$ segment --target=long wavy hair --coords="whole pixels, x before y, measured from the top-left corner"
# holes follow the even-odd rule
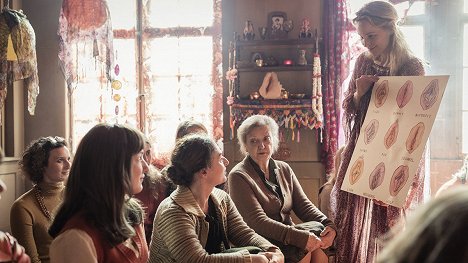
[[[138,202],[132,198],[131,169],[132,156],[140,152],[144,146],[144,138],[141,132],[133,128],[123,125],[99,124],[94,127],[84,136],[79,145],[72,165],[65,193],[64,201],[57,214],[49,230],[51,236],[56,237],[69,219],[78,213],[82,213],[88,222],[102,232],[109,243],[114,246],[135,235],[133,226],[142,222],[143,211]]]
[[[390,68],[390,75],[396,75],[403,64],[415,56],[409,47],[398,24],[399,20],[398,14],[395,8],[391,3],[383,1],[373,1],[364,5],[360,10],[356,12],[356,17],[352,20],[355,25],[361,21],[367,21],[372,25],[381,28],[390,32],[390,36],[389,43],[387,48],[388,52],[387,56],[383,58],[384,65]],[[367,56],[372,56],[368,51]]]
[[[444,262],[457,263],[468,262],[468,221],[468,191],[464,186],[449,192],[434,199],[430,202],[419,208],[410,216],[405,226],[396,227],[391,231],[390,242],[386,243],[377,260],[378,263],[416,263],[420,262],[431,263]]]

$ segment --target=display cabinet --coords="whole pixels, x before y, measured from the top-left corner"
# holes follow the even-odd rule
[[[265,114],[275,119],[280,127],[281,142],[291,141],[300,142],[305,130],[317,130],[316,139],[320,141],[320,128],[322,128],[321,77],[320,58],[317,52],[317,41],[313,38],[301,38],[297,39],[234,41],[230,44],[228,77],[229,83],[229,95],[228,100],[230,115],[231,138],[234,137],[235,128],[246,118],[255,114]],[[285,160],[291,156],[286,151],[281,152],[281,147],[275,158]],[[265,99],[265,93],[274,88],[278,89],[278,83],[281,90],[276,92],[273,96],[267,94]],[[271,74],[275,75],[277,83],[272,78],[268,79]]]

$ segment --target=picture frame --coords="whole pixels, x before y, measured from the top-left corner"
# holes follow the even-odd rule
[[[279,11],[273,11],[268,14],[267,29],[268,35],[268,39],[286,39],[287,37],[288,32],[284,29],[283,25],[287,20],[287,15],[285,12]]]

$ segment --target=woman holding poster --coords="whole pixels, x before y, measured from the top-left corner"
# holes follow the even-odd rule
[[[341,165],[337,175],[337,180],[331,195],[332,209],[334,213],[339,235],[337,236],[336,245],[337,249],[336,262],[374,262],[379,248],[376,240],[400,219],[403,214],[403,210],[395,207],[386,206],[379,202],[340,190],[351,160],[371,98],[373,84],[382,76],[417,76],[424,75],[423,62],[412,54],[397,24],[399,19],[397,12],[392,4],[382,1],[375,1],[365,4],[357,13],[353,21],[361,38],[363,43],[367,50],[358,57],[343,104],[346,142],[347,146],[343,152]],[[407,204],[410,204],[413,198],[422,192],[423,169],[421,163],[408,197]]]

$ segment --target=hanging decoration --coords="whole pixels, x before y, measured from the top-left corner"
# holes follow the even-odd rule
[[[308,99],[286,100],[279,99],[277,100],[271,99],[273,100],[240,100],[236,103],[231,105],[231,133],[234,135],[236,125],[241,123],[250,116],[260,114],[269,116],[276,121],[280,128],[285,128],[285,139],[289,139],[300,143],[301,139],[300,129],[317,129],[322,126],[322,122],[318,121],[316,113],[312,109],[311,101]]]
[[[31,115],[35,114],[36,100],[39,93],[39,83],[37,65],[35,32],[22,10],[13,10],[7,6],[2,9],[0,16],[0,112],[3,108],[7,95],[7,87],[12,87],[14,81],[24,79],[24,84],[28,91],[28,110]],[[0,114],[0,125],[3,123]]]
[[[124,104],[125,98],[124,93],[123,95],[124,90],[122,89],[123,85],[119,77],[120,73],[120,67],[118,63],[117,64],[118,59],[117,52],[116,50],[115,59],[116,63],[114,67],[113,75],[111,83],[112,92],[111,93],[112,100],[114,101],[115,107],[114,105],[115,123],[118,124],[119,122],[119,115],[122,115],[121,107],[124,106],[121,104]]]
[[[320,55],[318,52],[318,35],[316,29],[314,37],[316,42],[315,44],[316,50],[313,56],[312,85],[312,110],[316,116],[317,122],[317,126],[322,132],[323,124],[323,110],[322,97],[321,70],[321,66]],[[320,143],[323,140],[322,133],[320,133]]]
[[[113,62],[113,45],[112,47],[113,36],[109,12],[106,0],[64,0],[62,4],[61,14],[60,12],[58,34],[60,38],[60,46],[59,57],[66,82],[70,92],[75,88],[80,78],[84,78],[88,70],[92,70],[97,72],[101,72],[103,78],[107,78],[111,82],[111,74]],[[91,58],[94,59],[94,68],[85,67],[90,63],[83,63]]]

